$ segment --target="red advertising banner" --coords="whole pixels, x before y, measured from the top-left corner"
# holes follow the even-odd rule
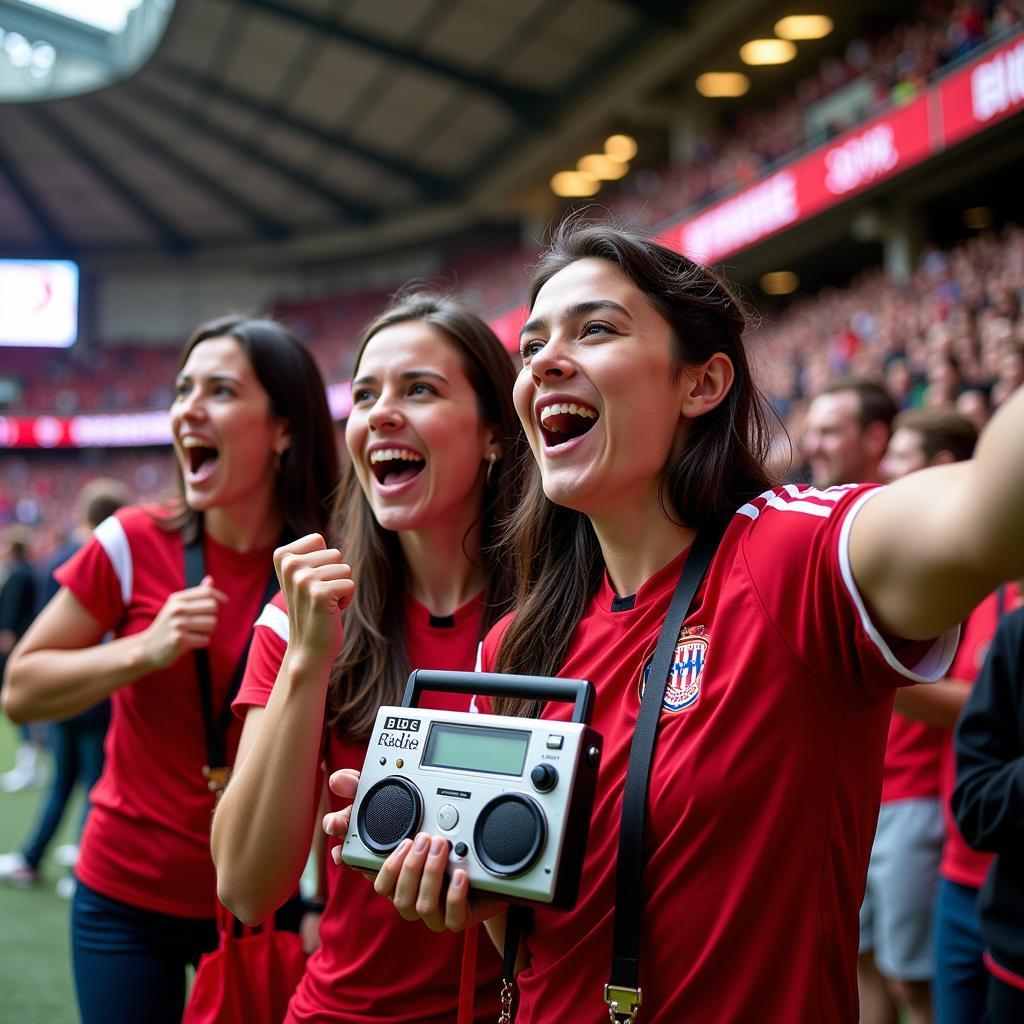
[[[945,149],[1024,109],[1024,32],[931,85],[908,104],[875,117],[758,182],[661,232],[658,240],[699,262],[715,262],[760,242],[926,160]]]
[[[938,83],[938,100],[941,105],[941,121],[944,145],[948,147],[1001,121],[1024,108],[1024,38],[1019,37],[983,57],[962,72],[954,74]]]
[[[923,94],[907,105],[868,121],[758,183],[665,231],[658,239],[700,263],[712,263],[763,240],[921,162],[934,151],[929,129],[929,97]]]

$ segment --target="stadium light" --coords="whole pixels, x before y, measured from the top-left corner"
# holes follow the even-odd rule
[[[755,39],[744,44],[739,51],[741,60],[748,65],[756,66],[784,64],[794,59],[796,55],[796,46],[788,40],[772,38],[774,39]]]
[[[585,155],[577,162],[577,171],[601,181],[609,181],[622,179],[629,170],[628,164],[602,153]]]
[[[600,189],[600,183],[592,175],[574,171],[562,171],[555,174],[550,181],[550,186],[555,195],[565,198],[575,198],[592,196]]]
[[[962,215],[965,226],[972,230],[983,230],[991,227],[994,221],[993,213],[990,207],[972,207],[964,210]]]
[[[765,294],[775,296],[787,295],[793,293],[799,287],[799,278],[793,271],[776,271],[764,274],[760,280],[761,289]]]
[[[738,97],[746,94],[750,86],[750,80],[745,74],[738,72],[709,72],[699,75],[695,82],[698,93],[709,98],[719,98]]]
[[[636,139],[624,134],[615,134],[605,139],[604,150],[606,155],[621,162],[628,162],[634,158],[638,150]]]
[[[832,19],[825,15],[817,14],[808,14],[804,15],[793,15],[782,18],[774,25],[775,34],[782,39],[794,41],[820,39],[830,34],[835,26]]]

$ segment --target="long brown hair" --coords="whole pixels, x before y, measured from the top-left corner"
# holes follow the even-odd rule
[[[289,540],[314,532],[326,534],[340,470],[337,440],[327,401],[325,383],[308,348],[280,323],[269,319],[249,319],[229,314],[206,322],[197,327],[185,345],[178,364],[181,370],[196,345],[213,338],[230,337],[238,343],[269,399],[271,415],[287,420],[291,445],[282,453],[275,479],[275,496],[285,535]],[[193,540],[202,522],[201,514],[190,508],[184,500],[184,485],[180,466],[175,466],[179,499],[176,514],[160,521],[168,531],[180,531],[186,543]]]
[[[724,517],[771,484],[765,465],[770,443],[769,407],[752,379],[742,337],[748,319],[737,296],[721,277],[640,234],[608,225],[564,222],[534,271],[529,290],[529,305],[532,310],[540,290],[559,271],[580,260],[594,257],[614,264],[642,290],[671,328],[675,374],[720,352],[730,357],[736,374],[729,393],[716,409],[691,421],[684,447],[664,468],[659,494],[662,512],[674,522],[693,527]],[[539,470],[533,465],[520,509],[509,525],[508,546],[516,557],[518,588],[515,616],[500,645],[495,671],[557,676],[587,604],[596,593],[605,567],[597,538],[589,519],[580,512],[554,504],[544,496]],[[531,714],[538,710],[534,705],[516,701],[496,701],[495,708],[502,713]]]
[[[332,527],[333,544],[342,551],[358,584],[352,601],[344,613],[344,643],[333,667],[328,694],[328,721],[343,737],[356,740],[367,736],[381,704],[398,704],[411,668],[403,632],[407,569],[396,533],[380,527],[349,462],[344,472]],[[487,324],[450,298],[426,291],[400,293],[392,304],[366,327],[355,363],[356,367],[368,342],[383,329],[399,323],[420,321],[441,332],[459,353],[464,370],[477,396],[482,421],[493,428],[504,455],[495,465],[481,508],[481,554],[488,574],[484,595],[481,635],[510,607],[514,587],[506,557],[497,543],[497,525],[511,515],[519,495],[522,470],[527,459],[523,435],[511,400],[515,374],[511,359]]]

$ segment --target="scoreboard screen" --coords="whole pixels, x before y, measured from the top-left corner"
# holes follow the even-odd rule
[[[79,270],[75,262],[60,260],[30,260],[0,259],[0,346],[67,348],[76,342],[78,335]]]

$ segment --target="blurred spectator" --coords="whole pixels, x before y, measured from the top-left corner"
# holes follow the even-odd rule
[[[996,853],[978,900],[982,934],[986,948],[985,961],[990,973],[987,1008],[990,1024],[1017,1024],[1024,1019],[1024,609],[1019,609],[1002,619],[985,662],[956,731],[957,782],[952,805],[962,834],[974,848]]]
[[[32,622],[37,608],[35,573],[29,561],[28,533],[21,528],[12,528],[7,535],[4,554],[6,575],[0,590],[0,680],[2,677],[8,655]],[[27,788],[36,788],[45,784],[46,776],[43,762],[45,750],[44,733],[36,726],[21,726],[21,736],[14,767],[0,778],[0,787],[6,792],[14,792]]]
[[[824,488],[841,484],[879,481],[879,465],[886,450],[896,409],[892,399],[882,386],[873,381],[856,378],[846,378],[834,382],[823,388],[811,403],[804,422],[802,449],[810,469],[811,480],[816,487]]]
[[[76,784],[80,782],[86,795],[79,833],[83,829],[89,805],[87,796],[102,771],[104,741],[110,718],[110,702],[107,698],[92,708],[65,720],[53,723],[50,729],[50,739],[54,760],[54,772],[49,791],[32,832],[21,851],[0,855],[0,880],[18,888],[32,888],[39,882],[39,868],[48,847],[59,825]],[[53,574],[60,565],[73,555],[98,525],[132,499],[129,491],[118,481],[100,478],[85,487],[77,503],[79,525],[71,539],[50,558],[44,570],[43,603],[55,595],[60,588]],[[73,880],[62,878],[58,882],[58,893],[68,899],[73,891]],[[72,851],[66,851],[63,858],[67,866],[73,865],[77,849],[76,845]]]

